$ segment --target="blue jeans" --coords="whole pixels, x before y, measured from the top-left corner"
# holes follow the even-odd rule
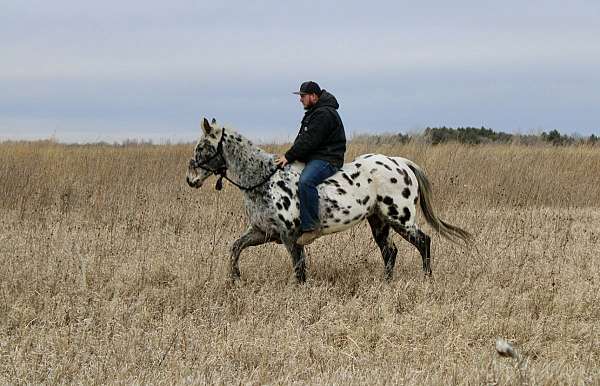
[[[298,191],[300,207],[301,227],[303,232],[314,230],[319,227],[319,199],[317,187],[320,183],[337,172],[338,168],[323,160],[312,160],[307,163],[300,176],[299,180]]]

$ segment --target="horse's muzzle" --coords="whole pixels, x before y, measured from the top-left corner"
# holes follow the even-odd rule
[[[188,171],[186,177],[186,181],[189,186],[193,188],[199,188],[203,185],[199,177],[198,179],[196,168],[197,166],[197,162],[192,158],[189,162],[188,167]]]
[[[193,188],[200,188],[202,185],[202,183],[199,178],[197,178],[193,180],[188,176],[186,176],[186,181],[189,186]]]

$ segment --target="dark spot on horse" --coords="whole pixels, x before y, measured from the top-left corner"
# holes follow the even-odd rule
[[[373,181],[372,180],[371,178],[368,178],[367,181],[369,184]]]
[[[349,210],[345,209],[341,212],[344,214],[347,215],[351,212]]]
[[[346,191],[344,189],[340,188],[339,189],[338,187],[337,192],[342,195],[346,194]]]
[[[356,216],[352,219],[352,221],[356,221],[360,219],[362,216],[362,214],[360,214]]]
[[[323,225],[324,230],[325,229],[329,228],[329,225]]]
[[[375,163],[385,167],[387,169],[391,171],[392,169],[391,167],[384,163],[380,161],[376,161]]]
[[[337,218],[333,220],[335,221],[333,222],[339,223],[341,220]]]
[[[358,168],[362,166],[362,164],[360,163],[355,163],[355,166]]]
[[[301,223],[300,219],[299,218],[295,218],[293,222],[296,227],[299,227]]]
[[[333,210],[329,207],[327,207],[326,210],[327,213],[331,213],[332,211]]]
[[[392,158],[390,157],[386,157],[397,166],[399,166],[399,164]]]
[[[290,188],[286,185],[284,181],[279,180],[278,182],[277,180],[277,184],[290,198],[293,197],[293,194]]]
[[[345,177],[343,178],[347,180],[350,185],[353,185],[354,184],[352,180],[346,173],[342,173],[342,176]]]
[[[279,219],[283,222],[284,222],[287,229],[291,229],[293,226],[292,222],[284,218],[285,217],[281,214],[278,214]]]
[[[396,178],[392,178],[391,177],[390,182],[395,184],[396,182],[397,184],[397,179]]]
[[[360,183],[356,183],[356,186],[359,187],[360,187]]]
[[[395,205],[390,205],[388,208],[388,215],[392,216],[393,217],[398,215],[399,213]]]
[[[407,172],[405,170],[397,168],[396,170],[399,174],[403,176],[404,180],[404,183],[409,186],[412,185],[412,181],[409,176]]]
[[[403,197],[408,199],[410,196],[410,190],[408,188],[404,188],[402,192],[402,195]]]
[[[339,182],[337,180],[333,179],[330,179],[326,180],[326,181],[332,184],[336,187],[340,187]]]
[[[367,196],[362,200],[362,204],[365,205],[366,205],[370,198],[371,197]]]
[[[291,204],[291,203],[290,199],[286,196],[284,196],[282,197],[283,203],[283,207],[286,209],[284,210],[288,210]]]
[[[418,201],[418,196],[415,196],[414,203],[416,206]]]
[[[392,205],[393,203],[393,198],[389,196],[387,196],[383,199],[383,203],[387,205]]]
[[[364,156],[364,160],[365,159],[369,158],[373,156],[373,154],[366,154],[368,155]]]
[[[379,195],[377,195],[377,201],[381,201],[379,202],[383,201],[383,197]]]
[[[351,175],[350,177],[354,180],[355,179],[360,175],[360,172],[358,171],[352,174]]]
[[[345,225],[346,225],[350,224],[351,220],[347,220],[342,223]]]
[[[282,210],[282,205],[278,202],[277,201],[276,206],[278,210]]]
[[[409,207],[404,207],[403,210],[404,215],[403,216],[399,218],[399,220],[402,224],[403,225],[408,221],[410,220],[411,214],[409,209],[407,208]]]

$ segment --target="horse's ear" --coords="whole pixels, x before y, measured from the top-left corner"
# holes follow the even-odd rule
[[[201,126],[205,134],[207,135],[212,131],[212,127],[211,126],[206,118],[204,118],[203,117]]]
[[[214,124],[218,123],[217,122],[215,118],[212,118],[212,119],[211,123]]]

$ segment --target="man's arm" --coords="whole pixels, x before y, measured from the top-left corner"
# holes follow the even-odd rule
[[[307,131],[299,135],[293,145],[285,154],[287,161],[291,163],[298,159],[305,159],[313,151],[319,147],[327,136],[331,133],[333,122],[331,114],[325,110],[320,110],[315,112],[308,127]]]

